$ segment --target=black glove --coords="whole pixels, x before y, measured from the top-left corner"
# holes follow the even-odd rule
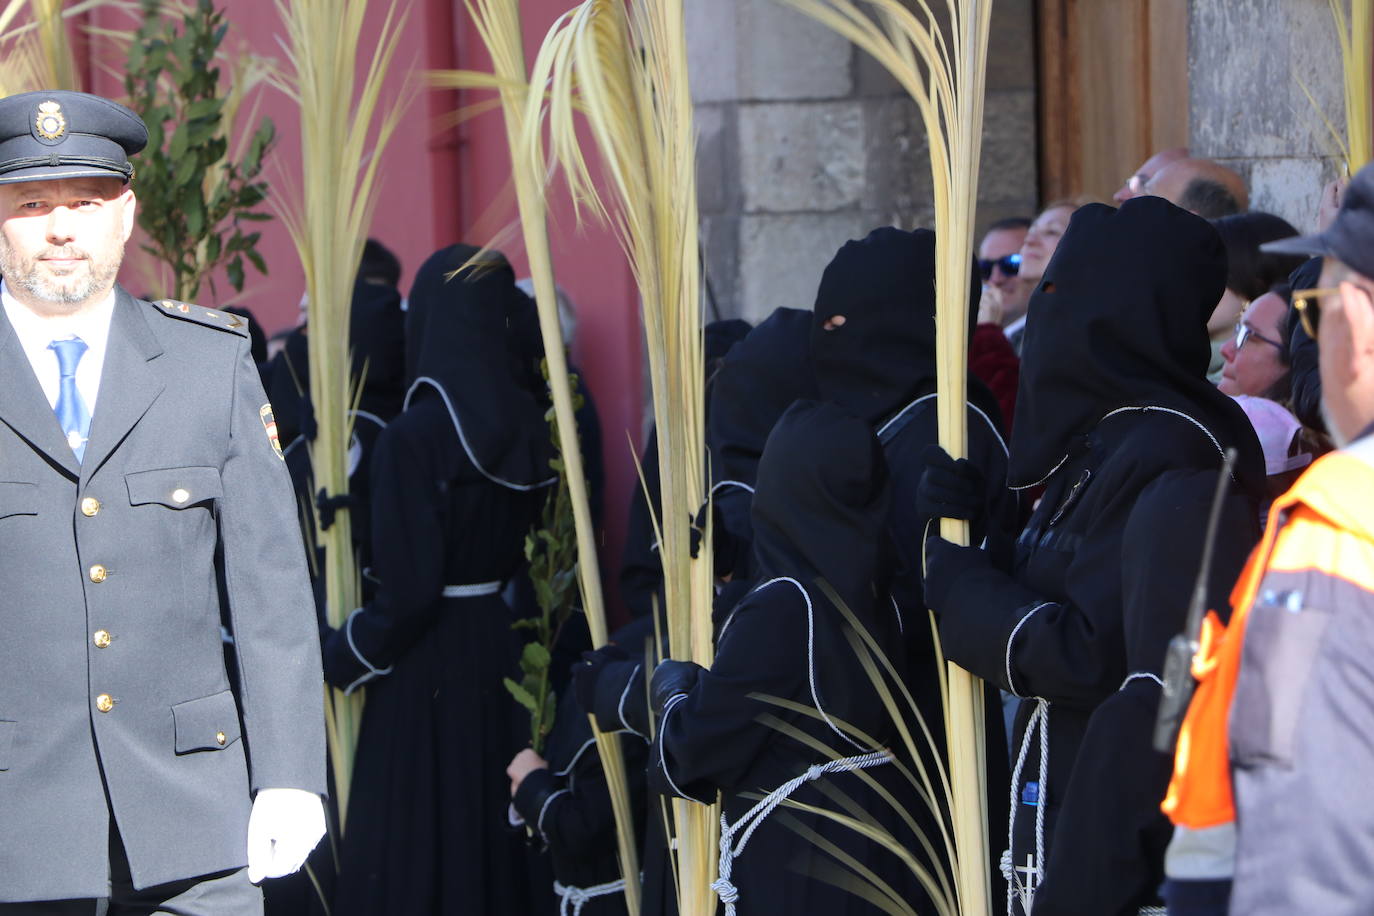
[[[661,715],[663,708],[672,697],[689,692],[696,684],[702,672],[707,670],[693,662],[686,662],[667,659],[659,664],[653,674],[650,691],[654,710]]]
[[[982,473],[967,459],[953,459],[939,445],[930,445],[922,452],[921,462],[924,467],[917,489],[916,508],[918,515],[925,518],[947,518],[965,520],[980,526],[986,510],[985,484]]]
[[[368,670],[357,658],[348,645],[346,635],[342,629],[333,629],[326,624],[321,626],[321,656],[324,678],[327,683],[339,689],[344,689],[357,679],[365,674]]]
[[[971,569],[990,567],[990,562],[985,552],[976,548],[959,546],[941,537],[933,536],[925,540],[924,593],[926,606],[938,613],[947,608],[950,594],[958,578]]]
[[[573,664],[570,671],[576,698],[584,713],[592,714],[595,710],[598,683],[607,665],[613,662],[627,661],[630,657],[624,649],[614,643],[609,643],[599,649],[583,652],[580,661]]]

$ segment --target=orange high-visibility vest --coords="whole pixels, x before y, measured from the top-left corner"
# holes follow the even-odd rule
[[[1198,830],[1235,821],[1230,765],[1228,725],[1239,672],[1248,616],[1266,571],[1316,570],[1374,593],[1374,572],[1370,544],[1374,521],[1374,465],[1350,452],[1334,452],[1315,463],[1271,509],[1264,537],[1253,552],[1232,593],[1233,616],[1228,627],[1212,611],[1207,615],[1192,672],[1199,683],[1182,725],[1175,755],[1175,769],[1162,809],[1176,825]]]

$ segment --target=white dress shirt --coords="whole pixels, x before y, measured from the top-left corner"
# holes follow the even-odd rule
[[[56,408],[60,386],[60,370],[56,352],[50,348],[51,342],[77,336],[88,345],[77,366],[76,385],[90,415],[94,417],[103,366],[116,297],[114,292],[92,309],[76,316],[41,317],[14,298],[4,283],[0,280],[0,301],[51,407]]]

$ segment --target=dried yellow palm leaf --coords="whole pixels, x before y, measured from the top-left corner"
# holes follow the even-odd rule
[[[300,105],[303,181],[299,203],[279,210],[304,267],[308,298],[310,388],[318,430],[310,452],[316,486],[331,496],[347,494],[351,415],[362,380],[350,378],[349,321],[354,279],[378,195],[376,179],[382,153],[405,108],[400,104],[382,105],[382,81],[391,69],[405,17],[389,2],[370,57],[363,55],[361,43],[367,0],[277,0],[277,8],[286,30],[287,71],[261,75]],[[361,601],[360,577],[353,551],[349,512],[339,511],[328,528],[321,527],[318,510],[314,514],[316,536],[326,552],[324,575],[329,622],[337,628]],[[347,811],[353,759],[361,719],[362,697],[326,688],[327,726],[342,828]],[[367,60],[359,79],[358,63]]]
[[[1341,51],[1346,127],[1345,141],[1342,145],[1346,160],[1347,174],[1352,175],[1371,160],[1371,147],[1374,143],[1374,116],[1371,81],[1374,77],[1374,4],[1369,0],[1350,0],[1350,15],[1345,14],[1345,0],[1329,0]]]
[[[627,257],[641,297],[658,444],[661,491],[660,556],[664,572],[667,627],[671,656],[709,666],[712,655],[711,601],[713,594],[709,522],[697,558],[693,558],[688,521],[708,496],[704,439],[704,372],[693,113],[687,76],[684,13],[682,0],[585,0],[558,18],[548,33],[531,68],[530,85],[544,88],[546,94],[529,94],[522,146],[533,170],[561,169],[577,207],[609,223]],[[673,805],[680,912],[687,916],[713,914],[717,808],[675,799]],[[585,153],[581,127],[585,126],[596,156]]]
[[[981,143],[987,45],[992,0],[945,0],[949,36],[946,40],[928,3],[917,0],[919,16],[896,0],[779,0],[843,35],[885,67],[915,101],[928,134],[937,236],[936,262],[938,405],[940,443],[957,458],[966,454],[966,400],[967,308]],[[957,851],[959,911],[969,916],[981,916],[989,911],[984,714],[981,682],[951,663],[948,673],[945,716]],[[944,518],[940,532],[958,543],[968,543],[967,523]]]
[[[593,643],[599,647],[609,640],[593,525],[558,310],[544,192],[544,176],[538,162],[520,154],[530,96],[518,0],[465,0],[466,9],[492,59],[492,74],[458,71],[431,75],[432,82],[456,88],[495,90],[499,92],[512,159],[512,172],[525,248],[530,265],[560,440],[560,448],[573,511],[578,548],[578,578],[582,602]],[[591,723],[610,794],[617,827],[617,846],[627,908],[632,916],[639,911],[638,851],[625,769],[617,737],[600,732],[593,717]]]

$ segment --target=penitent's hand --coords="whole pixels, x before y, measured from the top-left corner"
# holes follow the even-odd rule
[[[525,748],[516,754],[507,768],[506,772],[511,781],[510,790],[512,797],[514,797],[525,778],[534,770],[547,768],[549,763],[531,748]]]

